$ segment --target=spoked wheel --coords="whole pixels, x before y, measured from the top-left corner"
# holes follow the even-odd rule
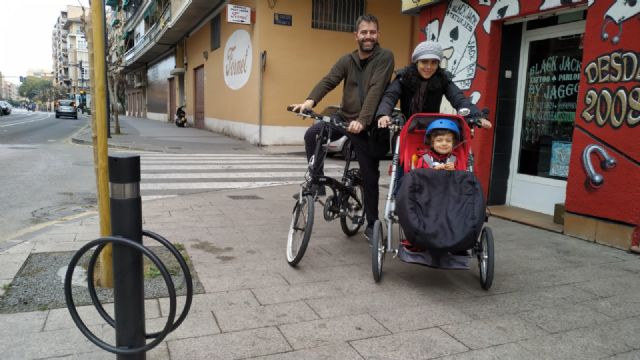
[[[293,210],[292,219],[288,235],[287,248],[287,260],[290,266],[296,266],[303,257],[309,242],[312,230],[314,218],[314,199],[312,195],[305,195],[300,198]]]
[[[492,285],[494,273],[494,241],[491,228],[487,227],[483,227],[480,237],[480,241],[477,253],[476,253],[480,275],[480,281],[483,289],[488,290]]]
[[[382,271],[386,250],[384,239],[382,224],[380,220],[376,220],[374,224],[373,233],[372,240],[371,238],[372,246],[371,250],[372,256],[372,269],[373,275],[375,282],[379,282],[382,276]]]
[[[356,198],[349,196],[344,199],[341,208],[345,212],[340,217],[340,221],[341,227],[345,235],[352,236],[356,234],[362,225],[364,221],[363,189],[362,185],[358,185],[353,188]]]

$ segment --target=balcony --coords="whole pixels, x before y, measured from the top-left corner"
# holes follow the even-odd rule
[[[156,23],[135,43],[134,47],[127,51],[124,56],[124,64],[127,69],[133,69],[152,61],[170,49],[192,30],[192,28],[210,14],[213,10],[226,4],[229,0],[192,0],[189,2],[185,2],[185,8],[180,10],[180,18],[171,18],[171,5],[167,6],[162,15],[160,20]],[[131,31],[141,20],[137,13],[131,20],[125,24],[124,31]],[[140,11],[147,11],[143,7]]]

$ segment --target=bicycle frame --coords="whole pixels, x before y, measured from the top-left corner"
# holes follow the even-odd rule
[[[346,158],[341,180],[336,180],[335,178],[323,175],[315,175],[317,171],[316,166],[319,164],[324,164],[327,154],[326,148],[331,141],[331,135],[333,131],[332,125],[328,123],[324,123],[321,132],[317,135],[316,147],[314,153],[310,159],[308,164],[309,178],[307,185],[306,191],[303,191],[303,195],[307,193],[311,193],[311,184],[324,185],[329,187],[337,198],[339,194],[340,199],[346,195],[350,195],[356,199],[356,195],[351,186],[346,186],[345,184],[347,180],[351,162],[350,156]],[[321,162],[317,162],[319,158],[323,158]],[[326,137],[326,141],[324,142],[320,141]],[[353,146],[350,142],[349,147]]]

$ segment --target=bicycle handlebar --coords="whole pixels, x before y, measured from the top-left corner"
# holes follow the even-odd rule
[[[310,118],[330,124],[338,127],[345,128],[347,127],[347,123],[343,122],[341,117],[335,116],[327,116],[316,113],[312,110],[307,109],[302,111],[303,112],[298,112],[293,110],[294,106],[287,106],[287,110],[293,112],[298,116],[306,118]]]

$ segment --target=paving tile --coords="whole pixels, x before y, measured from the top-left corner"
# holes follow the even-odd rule
[[[431,300],[414,291],[408,289],[402,292],[382,292],[367,294],[343,296],[327,298],[311,299],[305,301],[323,318],[327,318],[357,314],[370,313],[376,312],[382,309],[390,308],[391,306],[400,308],[405,307],[422,306],[439,302]]]
[[[439,327],[444,331],[471,349],[479,349],[502,344],[511,343],[518,341],[545,335],[547,332],[515,316],[503,316],[489,319],[446,325]]]
[[[16,313],[8,314],[0,314],[0,334],[0,338],[20,336],[42,331],[46,321],[48,313],[48,311],[37,311],[35,312]]]
[[[232,307],[219,311],[214,311],[215,316],[221,329],[225,332],[242,330],[269,326],[303,322],[318,319],[317,315],[307,304],[301,301],[296,302],[259,306],[244,306]]]
[[[291,349],[282,335],[274,326],[266,328],[207,336],[168,341],[169,352],[172,359],[188,360],[195,359],[200,359],[207,360],[214,359],[218,360],[235,359],[240,359],[268,355],[290,351]]]
[[[530,311],[518,314],[519,317],[551,333],[559,332],[589,326],[595,324],[608,322],[612,321],[612,318],[582,305],[564,305],[555,307],[548,308]]]
[[[327,360],[331,359],[350,360],[362,360],[362,358],[348,343],[339,343],[326,346],[287,352],[278,354],[255,358],[257,360],[297,360],[301,359],[308,360]]]
[[[96,350],[96,346],[87,339],[79,330],[75,329],[63,329],[54,331],[16,334],[12,336],[0,338],[0,352],[3,360],[13,360],[36,359],[60,356],[79,353],[88,353]],[[91,331],[98,336],[102,336],[100,328],[90,327]]]
[[[239,273],[234,276],[207,276],[199,274],[199,278],[207,293],[255,288],[281,285],[285,285],[286,281],[279,274],[267,273],[260,274],[251,272],[249,273]]]
[[[221,332],[212,313],[201,312],[194,316],[187,316],[183,322],[175,329],[169,333],[165,339],[165,341],[219,334]],[[146,322],[146,333],[157,332],[162,330],[166,324],[167,318],[165,317],[160,318],[148,319]],[[176,314],[176,321],[178,318],[179,314]]]
[[[636,360],[640,359],[640,350],[633,350],[635,351],[626,352],[611,356],[612,357],[603,358],[603,360]]]
[[[5,280],[12,280],[18,272],[27,258],[28,257],[28,253],[17,253],[15,254],[0,254],[0,279]]]
[[[50,331],[60,329],[77,328],[67,308],[50,309],[44,328],[44,331]],[[78,306],[77,309],[78,313],[83,322],[87,325],[99,325],[106,324],[106,321],[102,318],[93,305]],[[151,319],[160,317],[160,312],[157,299],[147,299],[145,302],[145,319]],[[113,307],[113,303],[102,304],[106,312],[113,318],[114,314]]]
[[[201,294],[194,294],[189,311],[190,316],[198,316],[197,313],[204,312],[218,311],[237,306],[258,306],[259,304],[252,292],[249,290],[238,290],[234,291],[230,291]],[[169,310],[169,298],[161,298],[159,301],[162,315],[167,317]],[[184,296],[178,296],[176,304],[178,314],[182,311],[186,297]]]
[[[574,285],[580,289],[589,292],[601,297],[609,297],[628,293],[635,294],[640,293],[640,281],[638,281],[638,274],[631,274],[624,271],[620,271],[620,275],[614,278],[598,279],[594,279],[591,281],[583,282]]]
[[[398,307],[394,306],[389,308],[371,312],[371,315],[385,327],[393,333],[424,329],[449,324],[457,324],[472,321],[471,317],[463,313],[448,305],[434,304],[412,307]]]
[[[370,316],[366,314],[358,315],[338,317],[327,319],[323,319],[278,326],[290,344],[295,349],[313,348],[347,341],[379,336],[389,334],[387,330]]]
[[[638,329],[637,325],[632,325],[620,323],[613,323],[587,328],[577,329],[569,331],[526,340],[517,343],[528,350],[537,354],[540,358],[549,359],[560,359],[565,360],[576,359],[599,359],[620,353],[627,352],[634,349],[628,345],[628,342],[635,342],[634,338],[637,333]],[[634,335],[630,334],[631,331],[635,331]]]
[[[517,344],[511,343],[509,344],[499,345],[452,355],[439,358],[437,360],[511,360],[515,359],[520,360],[540,360],[540,357],[536,353],[525,350],[525,349]]]
[[[640,292],[633,292],[625,294],[589,301],[582,303],[584,306],[616,319],[624,319],[630,317],[635,317],[640,316]]]
[[[428,329],[408,332],[356,341],[352,341],[351,344],[365,359],[396,359],[400,360],[413,359],[431,359],[467,351],[468,348],[438,328]]]
[[[271,304],[295,301],[300,300],[340,296],[344,294],[335,283],[328,281],[322,281],[324,282],[307,283],[296,285],[276,286],[274,287],[254,289],[253,292],[258,300],[262,304]]]

